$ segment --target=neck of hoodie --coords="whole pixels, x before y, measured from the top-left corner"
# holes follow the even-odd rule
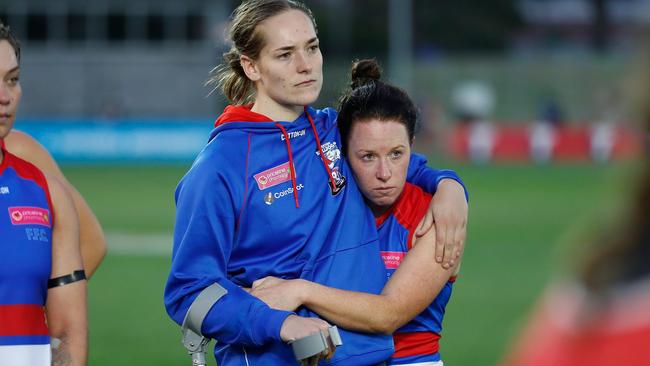
[[[282,105],[271,99],[258,96],[251,108],[251,111],[268,117],[269,118],[274,121],[295,121],[303,112],[305,107],[297,105]]]

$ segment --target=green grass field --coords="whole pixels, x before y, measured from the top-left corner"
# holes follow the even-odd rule
[[[462,270],[446,315],[442,350],[446,365],[493,365],[497,363],[524,320],[530,306],[553,274],[564,270],[576,257],[575,247],[579,247],[585,234],[600,222],[599,217],[617,207],[617,192],[626,191],[622,176],[631,169],[623,166],[567,165],[540,167],[516,165],[475,166],[454,164],[470,189],[470,217],[467,246]],[[180,330],[167,317],[162,302],[162,295],[170,260],[171,242],[166,239],[173,229],[173,189],[187,167],[106,166],[90,167],[67,166],[63,171],[87,199],[97,214],[110,238],[116,238],[104,263],[89,284],[90,328],[90,365],[189,365],[190,361],[179,342]],[[139,250],[153,246],[159,250]],[[208,364],[215,365],[211,356]]]

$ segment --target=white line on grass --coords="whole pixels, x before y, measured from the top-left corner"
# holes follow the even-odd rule
[[[172,234],[129,233],[118,232],[107,232],[108,254],[134,255],[151,256],[171,256],[172,246]]]

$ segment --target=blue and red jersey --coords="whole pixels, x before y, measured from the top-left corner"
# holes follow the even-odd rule
[[[53,213],[51,201],[46,179],[40,170],[31,164],[7,152],[1,139],[0,141],[3,157],[0,167],[0,359],[3,364],[20,365],[50,365],[50,339],[44,311],[47,294],[47,284],[51,271]]]
[[[291,348],[280,339],[280,329],[289,312],[274,310],[242,289],[266,275],[289,279],[301,278],[336,288],[379,294],[386,281],[386,274],[379,252],[378,238],[373,216],[366,206],[348,165],[342,157],[340,135],[336,126],[336,112],[332,109],[317,110],[309,108],[293,122],[275,122],[242,106],[229,106],[218,120],[208,142],[178,186],[175,196],[177,208],[171,270],[165,290],[165,305],[170,316],[180,324],[193,300],[201,290],[216,281],[229,292],[214,305],[203,323],[202,333],[216,339],[215,356],[220,366],[243,365],[286,365],[295,363]],[[342,330],[343,346],[338,349],[330,363],[338,365],[370,365],[388,359],[393,352],[392,337]],[[433,191],[442,178],[459,179],[453,172],[428,169],[424,157],[414,156],[409,178]],[[305,308],[297,313],[303,316],[318,316]]]
[[[417,226],[426,213],[430,203],[432,196],[416,186],[406,183],[400,197],[390,210],[376,220],[379,236],[381,254],[389,277],[394,273],[412,246],[412,239]],[[445,309],[451,295],[453,283],[456,278],[451,278],[444,286],[431,304],[417,316],[394,333],[395,353],[389,363],[394,365],[436,361],[440,361],[439,342]]]

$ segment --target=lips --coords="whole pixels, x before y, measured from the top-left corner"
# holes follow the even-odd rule
[[[389,195],[394,192],[395,187],[377,187],[379,188],[375,188],[374,191],[381,195]]]
[[[316,82],[316,80],[312,79],[311,80],[307,80],[294,85],[297,87],[302,87],[309,86]]]

